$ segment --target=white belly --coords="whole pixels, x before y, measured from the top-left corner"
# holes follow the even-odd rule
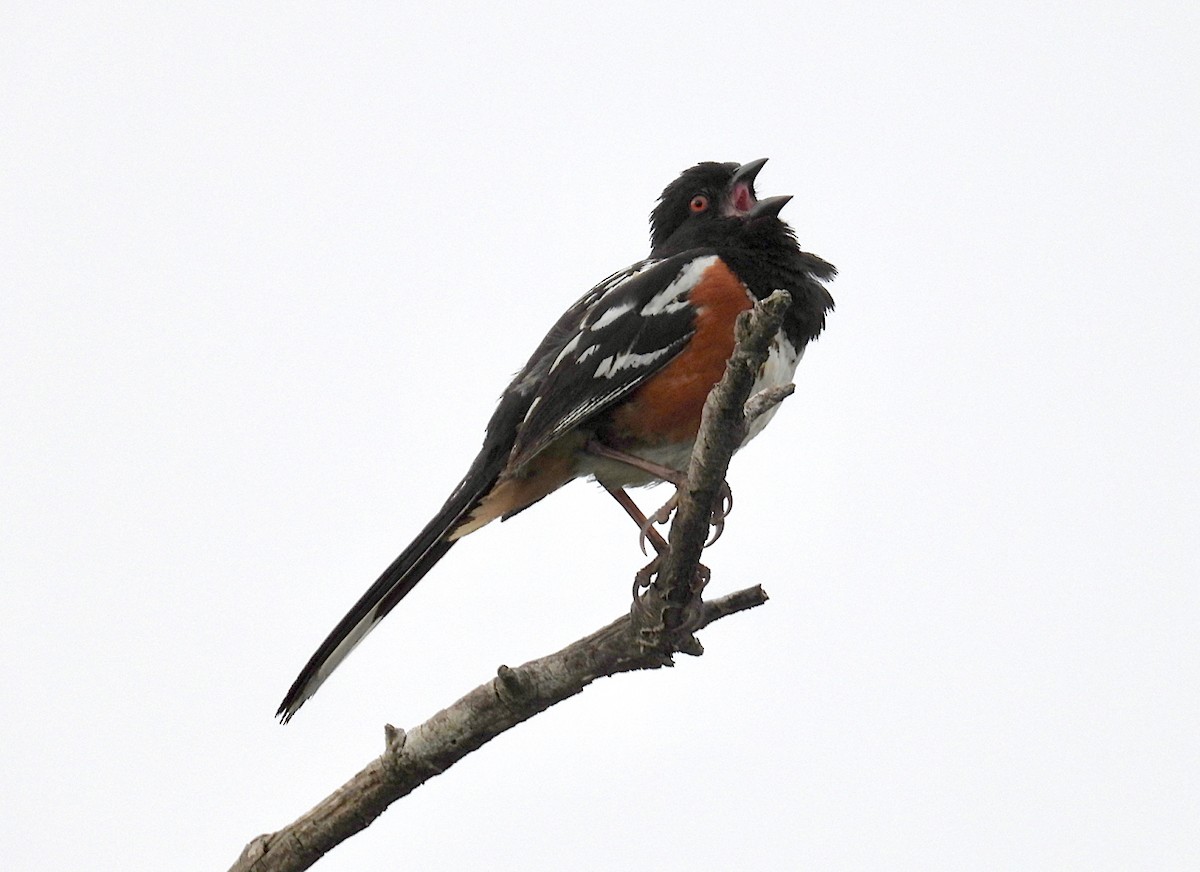
[[[777,335],[770,347],[767,359],[760,369],[751,391],[751,397],[762,390],[790,384],[804,352],[803,349],[797,350],[782,336]],[[753,422],[744,441],[743,446],[760,433],[775,414],[779,407],[776,405]]]

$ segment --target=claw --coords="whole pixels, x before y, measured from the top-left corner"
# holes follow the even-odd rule
[[[728,483],[723,481],[720,489],[718,506],[713,510],[710,520],[712,531],[711,535],[704,547],[709,547],[719,539],[723,532],[727,515],[731,512],[733,505],[732,493]]]
[[[671,498],[652,514],[648,518],[648,523],[666,524],[677,507],[679,500],[678,489],[675,494]]]
[[[657,555],[651,562],[635,573],[632,589],[632,607],[635,614],[640,615],[643,622],[651,617],[649,606],[642,592],[650,587],[653,575],[657,570],[662,560],[662,555]]]
[[[635,576],[633,593],[636,600],[641,590],[649,587],[652,581],[652,576],[657,570],[662,560],[662,555],[656,555],[647,565],[638,570]]]
[[[666,524],[669,520],[678,503],[678,493],[645,519],[645,523],[640,526],[639,545],[644,555],[648,554],[645,546],[647,539],[652,533],[655,524],[662,525]]]
[[[667,543],[663,536],[656,531],[655,526],[668,524],[678,506],[680,495],[679,489],[680,485],[676,485],[676,491],[673,496],[648,517],[644,516],[625,492],[619,488],[607,488],[609,492],[635,521],[639,527],[638,545],[644,555],[648,555],[647,542],[661,555],[667,550]],[[733,508],[732,492],[727,482],[722,481],[718,496],[718,505],[710,514],[710,535],[704,547],[708,547],[715,543],[723,533],[726,517]],[[653,572],[649,566],[645,572],[647,578]]]
[[[710,524],[711,530],[710,537],[705,543],[704,547],[706,548],[711,546],[719,539],[723,532],[725,524],[724,517],[717,517],[715,516]]]
[[[638,541],[640,549],[644,556],[648,556],[648,552],[646,547],[648,531],[652,528],[652,521],[649,521],[640,527]]]

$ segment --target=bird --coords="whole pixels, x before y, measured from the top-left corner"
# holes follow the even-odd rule
[[[494,520],[512,517],[576,478],[592,478],[611,494],[661,553],[667,544],[651,525],[669,513],[670,504],[646,519],[624,488],[683,480],[707,395],[721,377],[734,348],[734,324],[738,314],[780,288],[790,293],[790,304],[754,387],[789,384],[806,346],[822,332],[834,302],[824,283],[836,275],[835,266],[801,248],[791,227],[778,217],[791,195],[758,199],[754,184],[767,158],[747,163],[705,161],[686,169],[664,189],[650,215],[650,256],[600,281],[560,316],[504,391],[486,428],[482,448],[441,509],[346,614],[308,660],[281,703],[275,716],[286,724],[353,649],[460,539]],[[754,421],[743,445],[759,433],[773,414],[774,409]]]

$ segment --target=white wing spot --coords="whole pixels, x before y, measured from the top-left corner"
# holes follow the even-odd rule
[[[599,349],[599,345],[594,344],[590,346],[578,355],[576,362],[580,364]]]
[[[549,372],[553,372],[558,367],[565,357],[575,350],[579,343],[581,338],[581,334],[576,334],[562,349],[550,367]]]
[[[643,354],[635,353],[631,351],[623,353],[614,357],[605,358],[597,369],[594,378],[602,377],[611,378],[625,369],[647,366],[668,352],[670,348],[662,348]]]
[[[590,326],[590,330],[597,331],[602,329],[633,309],[635,304],[632,302],[627,302],[620,305],[613,306],[604,311]]]
[[[689,305],[683,297],[692,290],[706,270],[718,260],[718,255],[709,255],[692,260],[686,264],[673,281],[643,306],[640,313],[644,316],[673,313]]]

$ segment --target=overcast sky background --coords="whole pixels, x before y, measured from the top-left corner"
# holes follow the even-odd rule
[[[623,613],[640,556],[630,523],[596,487],[578,482],[535,509],[465,540],[284,728],[271,715],[311,650],[442,502],[473,456],[496,397],[559,312],[599,279],[647,253],[647,215],[663,186],[695,161],[768,158],[759,193],[796,195],[784,213],[806,247],[838,265],[837,312],[799,370],[797,393],[730,472],[737,502],[723,539],[707,553],[715,594],[762,582],[772,601],[704,632],[705,655],[673,670],[611,678],[499,739],[400,803],[317,865],[319,869],[1192,870],[1200,867],[1200,304],[1200,38],[1196,3],[1005,3],[608,4],[593,11],[552,5],[276,4],[10,4],[0,31],[0,452],[1,862],[6,869],[226,869],[250,838],[292,821],[382,751],[384,723],[413,727],[495,672],[556,649]]]

